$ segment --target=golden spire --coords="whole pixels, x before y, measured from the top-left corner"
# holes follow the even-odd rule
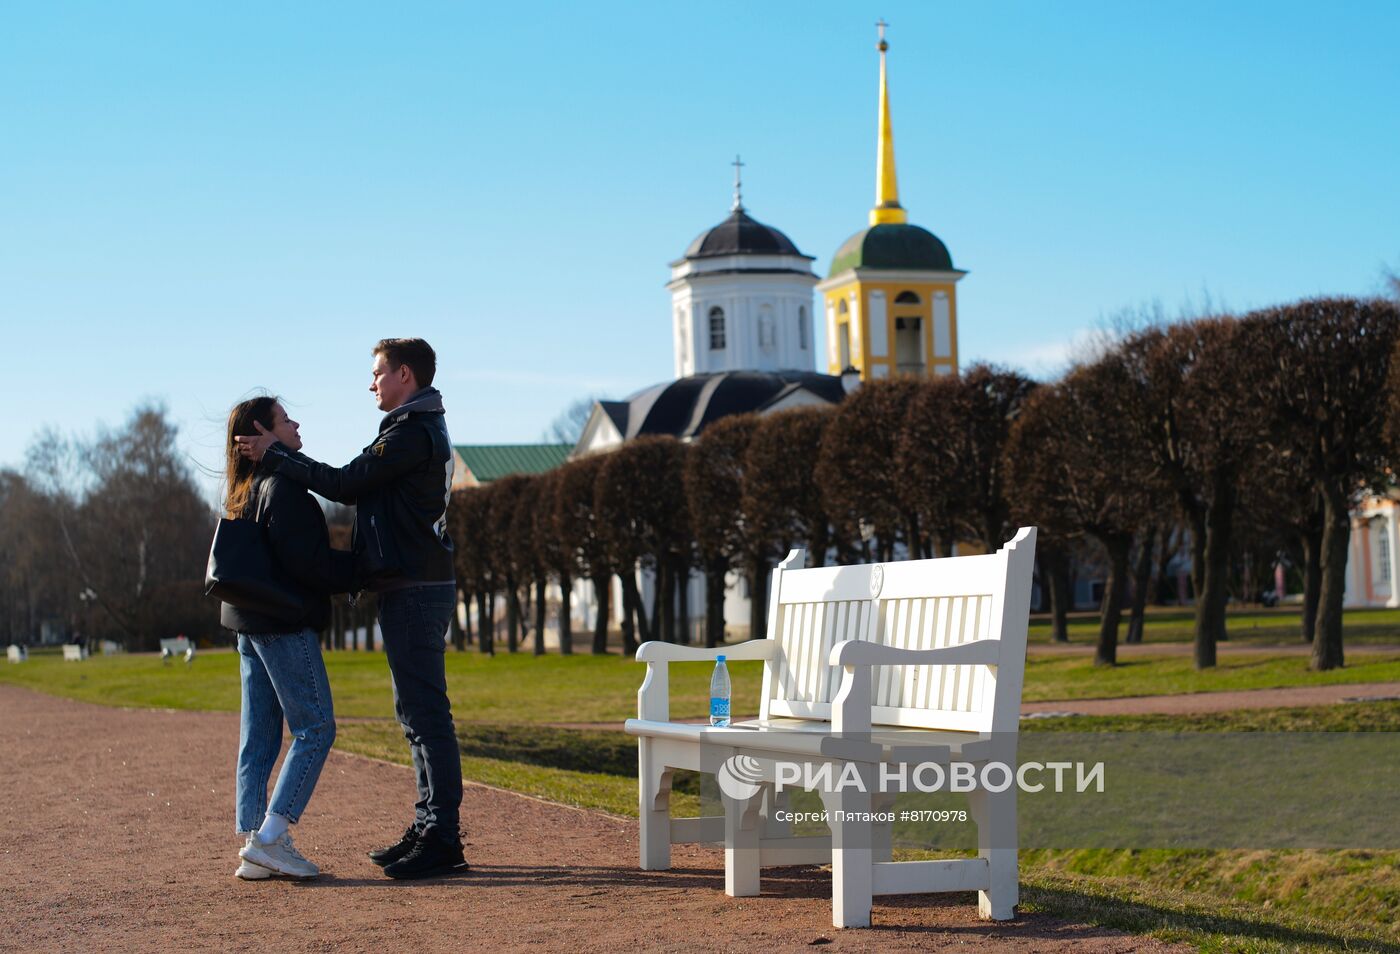
[[[870,213],[869,220],[871,225],[907,222],[907,214],[898,201],[898,193],[886,70],[886,53],[888,46],[884,35],[887,24],[881,19],[876,25],[879,33],[880,73],[879,130],[877,157],[876,204]]]

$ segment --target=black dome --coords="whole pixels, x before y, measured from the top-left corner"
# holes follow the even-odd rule
[[[690,259],[738,254],[759,254],[804,256],[783,232],[752,219],[743,209],[733,212],[727,219],[698,236],[686,250],[684,258]]]
[[[807,371],[785,370],[781,371],[735,371],[702,373],[655,385],[618,402],[600,402],[626,440],[649,434],[667,434],[681,438],[694,437],[713,421],[730,415],[763,410],[795,390],[804,390],[832,405],[838,403],[846,396],[840,377]]]

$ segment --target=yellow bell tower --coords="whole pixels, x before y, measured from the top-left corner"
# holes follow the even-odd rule
[[[926,229],[908,223],[907,211],[899,204],[887,76],[885,26],[883,21],[877,23],[880,62],[875,206],[869,212],[869,227],[853,235],[835,252],[827,278],[816,286],[823,299],[827,333],[829,373],[837,375],[854,366],[863,381],[902,374],[925,375],[953,374],[958,371],[956,284],[967,272],[954,268],[946,245]]]

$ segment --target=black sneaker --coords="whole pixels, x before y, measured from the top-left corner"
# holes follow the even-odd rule
[[[384,873],[390,878],[408,880],[431,877],[469,870],[469,866],[464,857],[462,845],[457,841],[448,841],[430,835],[420,836],[404,857],[384,867]]]
[[[420,836],[418,829],[410,825],[405,831],[400,841],[392,845],[371,850],[368,855],[372,862],[382,868],[399,860],[408,855],[418,841]]]

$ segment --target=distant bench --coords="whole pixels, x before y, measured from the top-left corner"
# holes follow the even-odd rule
[[[8,647],[7,654],[8,661],[11,663],[20,663],[27,660],[27,652],[23,647],[13,644]]]
[[[82,661],[88,657],[88,653],[85,647],[75,644],[66,644],[62,647],[63,653],[63,659],[66,661]]]
[[[181,636],[174,638],[166,638],[159,641],[161,649],[161,655],[163,662],[167,663],[176,656],[184,656],[187,663],[192,660],[191,643],[187,637]]]

